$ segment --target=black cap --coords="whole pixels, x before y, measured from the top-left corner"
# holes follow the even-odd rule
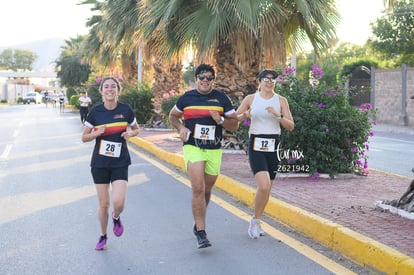
[[[267,76],[265,75],[272,74],[274,78],[277,78],[279,74],[274,70],[266,69],[262,71],[261,71],[258,76],[258,79],[261,80],[263,80],[261,79]]]

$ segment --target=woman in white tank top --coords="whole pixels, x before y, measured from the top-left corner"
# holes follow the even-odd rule
[[[276,71],[272,70],[263,70],[258,76],[258,91],[245,97],[236,112],[240,121],[248,117],[251,122],[249,132],[249,162],[257,184],[257,188],[254,205],[254,214],[249,224],[248,233],[251,238],[255,239],[264,234],[260,224],[260,220],[262,216],[270,195],[271,188],[275,178],[278,164],[277,151],[278,145],[280,141],[281,126],[289,131],[293,131],[294,127],[294,121],[286,98],[274,93],[275,86],[278,75]]]

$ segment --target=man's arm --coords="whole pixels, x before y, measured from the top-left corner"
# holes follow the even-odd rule
[[[234,111],[234,113],[224,117],[224,121],[221,124],[224,128],[231,131],[235,131],[237,130],[239,125],[239,121],[237,119],[237,115]],[[211,117],[215,120],[217,124],[220,124],[221,120],[221,118],[220,114],[216,111],[210,111]]]
[[[186,141],[188,140],[187,135],[192,132],[191,131],[183,125],[182,120],[182,113],[181,113],[173,107],[170,112],[169,115],[169,120],[171,125],[175,128],[176,128],[179,133],[180,137],[181,140],[185,142]]]

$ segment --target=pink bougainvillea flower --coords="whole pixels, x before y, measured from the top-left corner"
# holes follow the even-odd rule
[[[316,172],[311,176],[311,180],[313,180],[313,181],[318,179],[320,176],[321,175],[317,172]]]

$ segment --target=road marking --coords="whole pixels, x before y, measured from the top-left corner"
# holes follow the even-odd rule
[[[16,129],[13,133],[12,137],[15,138],[19,135],[20,130],[18,129]]]
[[[327,257],[301,242],[287,235],[273,227],[268,223],[262,222],[263,227],[267,234],[287,245],[309,259],[335,274],[357,274],[340,265]],[[149,162],[161,170],[170,175],[190,188],[191,188],[190,181],[186,178],[178,173],[168,168],[158,161],[130,147],[129,150],[135,153],[135,154]],[[246,221],[250,221],[250,215],[218,197],[213,194],[211,196],[211,200],[234,215]]]
[[[13,144],[7,144],[6,147],[3,152],[1,156],[0,155],[0,159],[4,159],[8,158],[8,156],[12,148]]]

